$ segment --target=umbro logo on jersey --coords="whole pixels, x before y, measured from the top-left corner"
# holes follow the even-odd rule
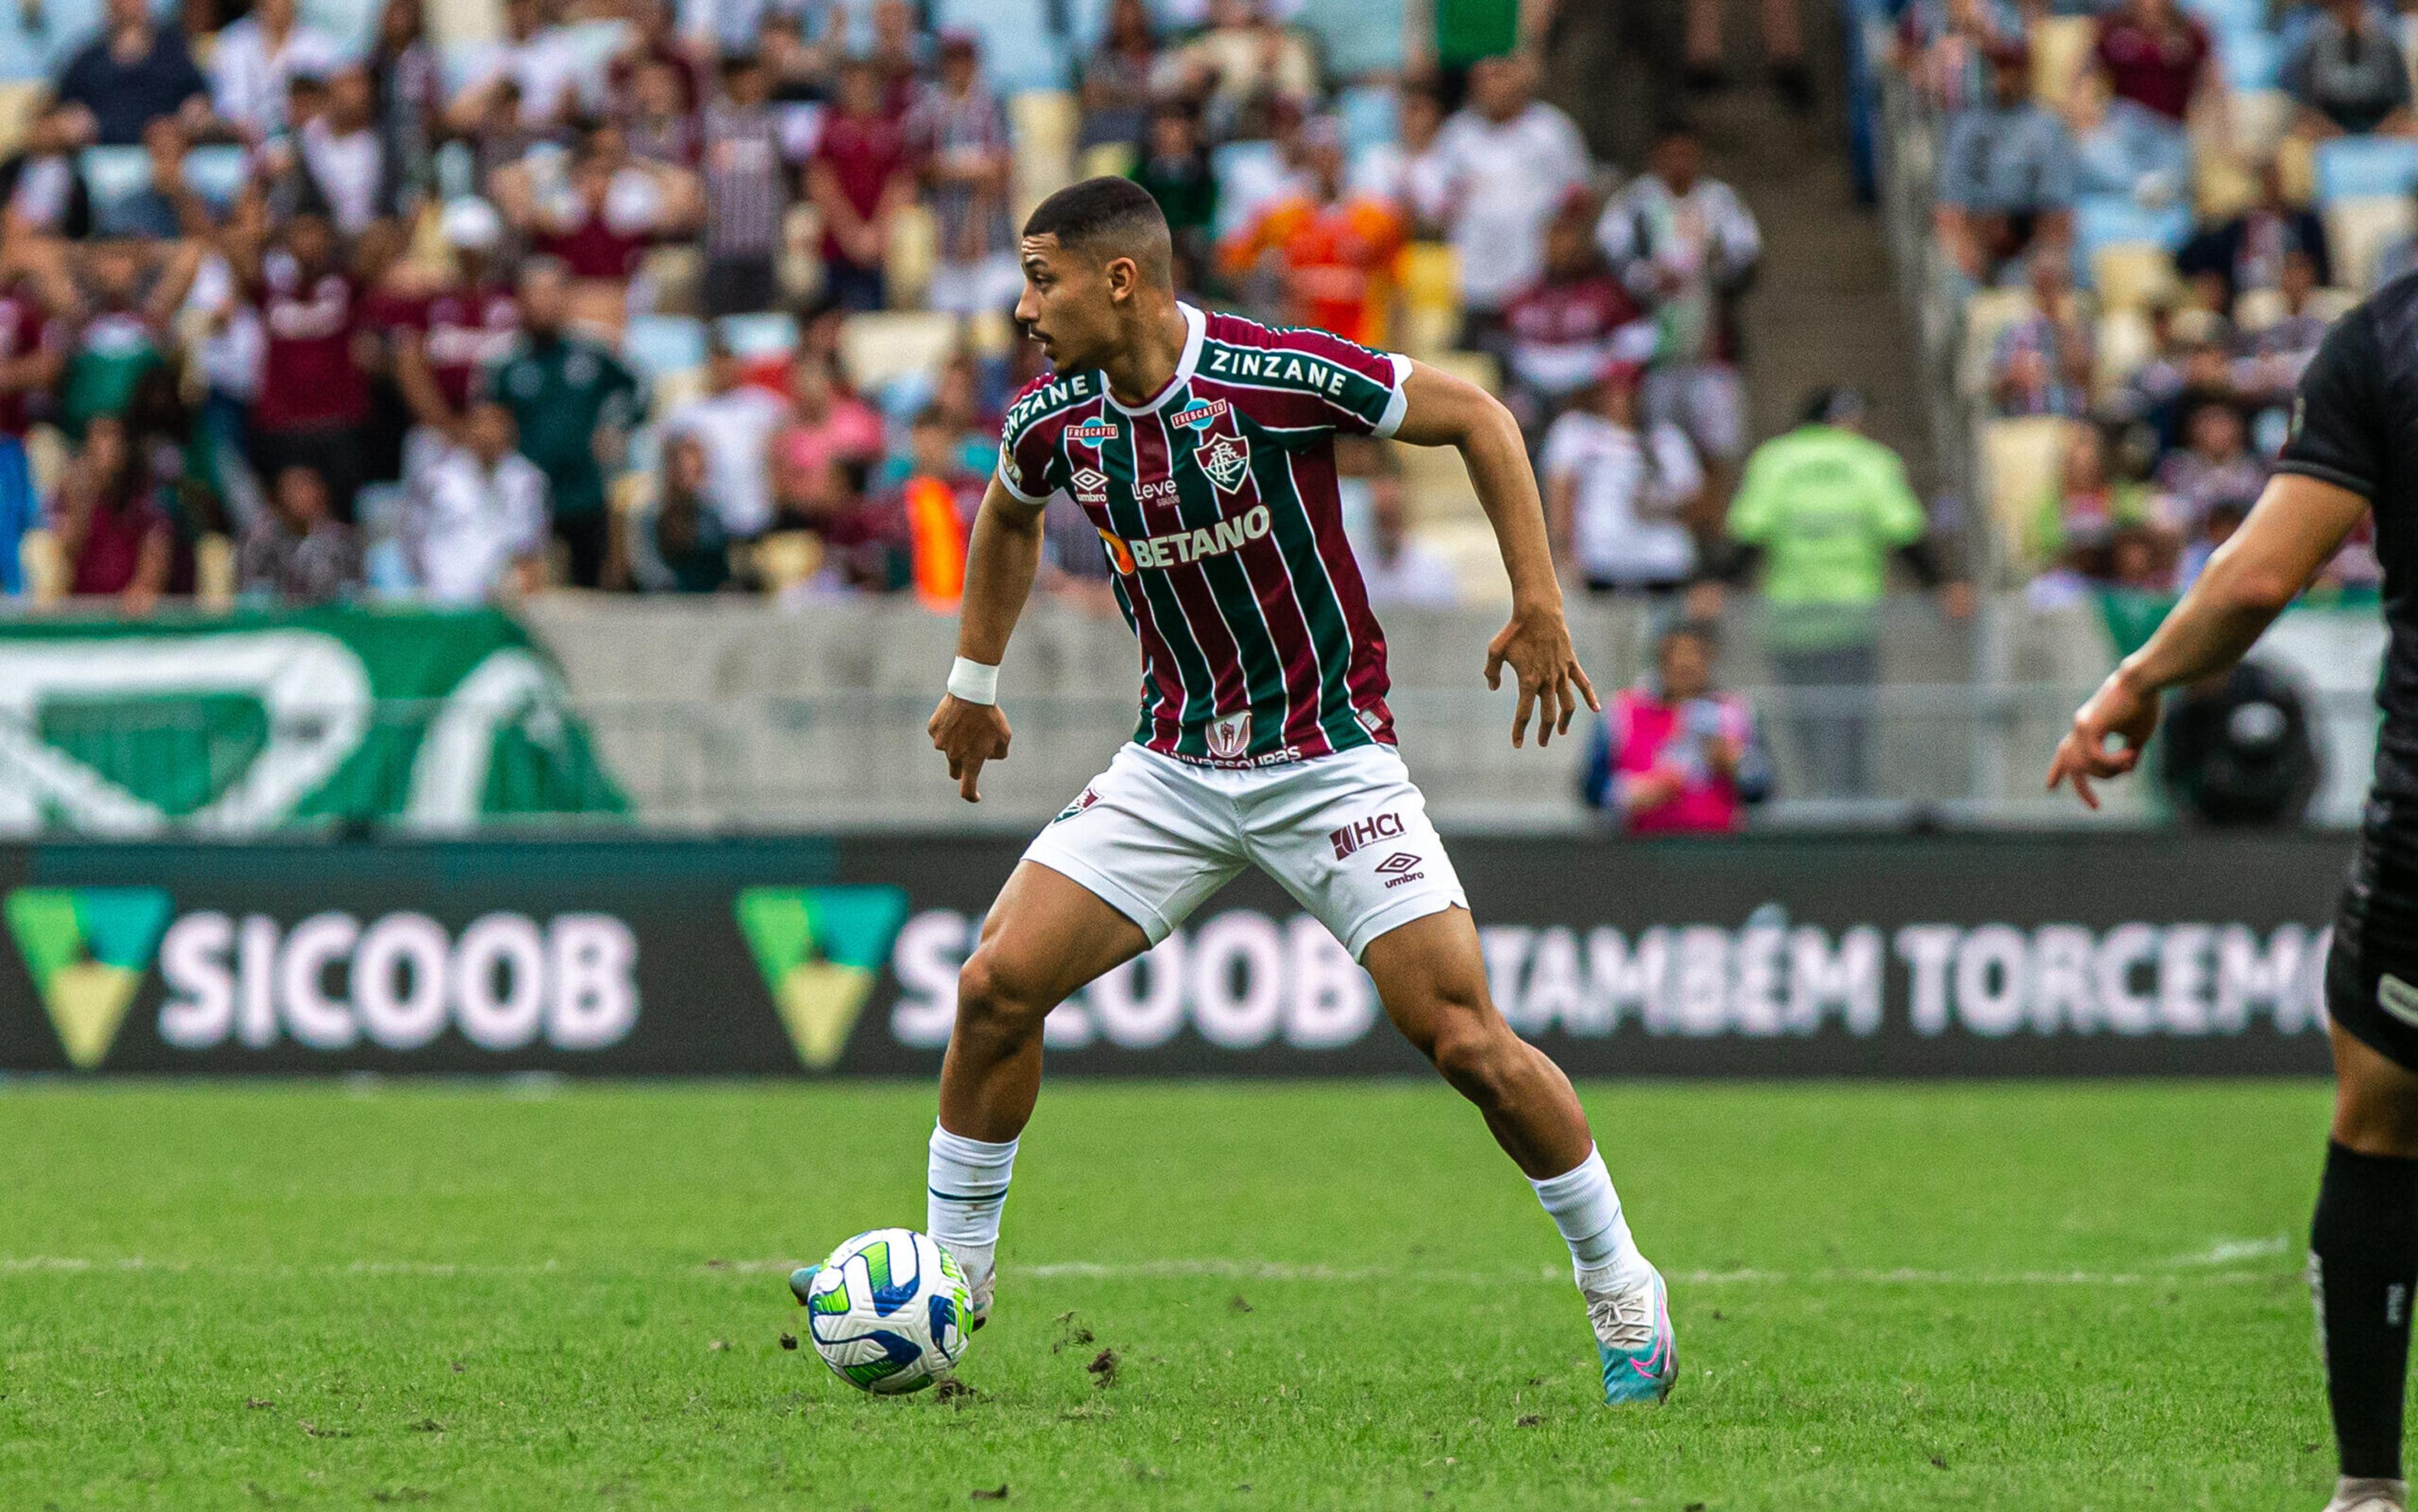
[[[1261,503],[1238,516],[1219,520],[1215,526],[1127,541],[1099,531],[1118,573],[1130,575],[1140,568],[1164,569],[1197,562],[1237,550],[1248,542],[1267,537],[1272,527],[1269,507]]]
[[[1237,491],[1249,473],[1249,445],[1245,438],[1218,435],[1195,451],[1194,457],[1198,466],[1218,489],[1229,493]]]
[[[1203,431],[1217,419],[1228,413],[1230,403],[1222,398],[1205,402],[1178,412],[1170,417],[1170,423]]]
[[[1101,421],[1093,421],[1069,426],[1064,434],[1067,439],[1077,441],[1097,441],[1114,439],[1118,435],[1118,428],[1112,423]]]
[[[1106,487],[1110,481],[1106,474],[1095,468],[1086,467],[1074,472],[1068,480],[1079,500],[1087,503],[1106,503]]]
[[[1329,832],[1337,861],[1344,860],[1359,849],[1384,840],[1402,837],[1406,830],[1399,813],[1391,811],[1362,819]]]

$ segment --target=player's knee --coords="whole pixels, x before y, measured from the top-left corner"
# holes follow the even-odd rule
[[[1428,1050],[1433,1064],[1449,1084],[1480,1106],[1491,1106],[1507,1100],[1524,1058],[1524,1047],[1494,1014],[1480,1012],[1458,1012],[1446,1015]]]
[[[975,951],[961,968],[957,986],[958,1017],[962,1026],[1013,1037],[1036,1031],[1051,1005],[1041,1001],[1024,974],[986,946]]]

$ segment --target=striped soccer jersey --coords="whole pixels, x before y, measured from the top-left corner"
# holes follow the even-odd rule
[[[1384,642],[1343,530],[1332,450],[1336,432],[1390,438],[1402,420],[1410,362],[1313,329],[1277,329],[1181,305],[1189,332],[1175,375],[1152,402],[1131,409],[1110,397],[1097,371],[1039,378],[1017,397],[1004,421],[998,478],[1014,497],[1037,508],[1056,490],[1069,494],[1096,528],[1112,569],[1118,603],[1142,650],[1141,715],[1133,739],[1152,751],[1198,764],[1246,769],[1312,757],[1372,742],[1394,743]]]

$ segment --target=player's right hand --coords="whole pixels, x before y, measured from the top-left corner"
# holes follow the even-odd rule
[[[2120,665],[2075,712],[2072,728],[2059,743],[2048,770],[2046,785],[2051,791],[2070,780],[2076,796],[2093,811],[2100,805],[2091,782],[2115,778],[2134,770],[2160,718],[2159,693],[2139,686]],[[2122,743],[2111,750],[2106,741],[2112,734]]]
[[[958,781],[962,798],[969,802],[980,802],[977,782],[980,770],[987,761],[1007,756],[1012,732],[999,706],[965,702],[951,695],[944,695],[926,728],[936,748],[947,757],[950,776]]]

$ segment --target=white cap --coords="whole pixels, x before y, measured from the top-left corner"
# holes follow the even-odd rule
[[[451,248],[482,252],[492,250],[501,240],[503,228],[500,217],[495,208],[483,198],[469,196],[450,201],[442,209],[439,227],[442,239]]]

